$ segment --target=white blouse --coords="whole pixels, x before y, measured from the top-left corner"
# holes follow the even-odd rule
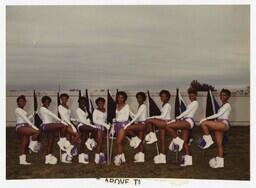
[[[33,118],[33,114],[29,116],[28,117],[28,113],[23,109],[19,107],[18,106],[15,110],[16,120],[16,124],[21,124],[26,123],[32,126],[34,126],[32,122],[29,120]]]
[[[48,109],[46,107],[42,106],[41,108],[40,106],[39,112],[39,116],[41,117],[43,124],[53,123],[57,121],[60,121],[61,123],[61,119],[56,115]]]
[[[72,125],[71,120],[71,110],[64,107],[65,106],[59,105],[58,107],[58,111],[62,120],[66,122],[70,125]]]
[[[175,118],[180,119],[184,117],[194,118],[194,116],[199,106],[199,105],[198,101],[194,101],[192,102],[188,105],[186,110],[177,117]]]
[[[105,112],[103,112],[97,109],[96,108],[93,112],[93,122],[98,125],[101,125],[105,127],[108,127],[107,122],[106,124],[107,118],[107,113]]]
[[[168,103],[167,103],[159,110],[161,111],[161,115],[157,116],[154,116],[154,118],[156,118],[166,120],[171,120],[171,105]]]
[[[88,115],[87,111],[85,111],[78,107],[76,110],[76,114],[78,118],[77,120],[79,120],[77,121],[86,125],[89,125],[91,122],[89,118],[88,119]]]
[[[135,116],[130,110],[130,108],[128,104],[124,104],[126,105],[120,110],[119,111],[116,107],[116,121],[123,122],[123,121],[127,121],[129,120],[129,116],[131,116],[133,119]]]
[[[229,117],[231,110],[231,105],[229,103],[225,103],[218,111],[217,113],[213,115],[206,118],[207,120],[209,119],[213,119],[217,118],[220,119],[224,119],[228,120],[229,118]]]
[[[135,122],[136,121],[142,122],[146,120],[147,118],[147,106],[145,104],[141,104],[143,105],[140,105],[136,114],[130,123],[131,124]]]

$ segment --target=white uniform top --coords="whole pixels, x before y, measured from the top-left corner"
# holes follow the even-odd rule
[[[107,120],[107,113],[105,112],[103,112],[97,109],[96,108],[93,112],[93,122],[98,125],[107,126],[108,126],[106,122]]]
[[[135,122],[135,121],[144,122],[147,118],[147,106],[145,104],[141,104],[138,109],[137,113],[136,114],[130,123],[131,124]]]
[[[218,111],[217,113],[212,115],[212,116],[207,117],[207,119],[213,119],[217,118],[220,119],[224,119],[228,120],[229,118],[229,117],[231,110],[231,105],[229,103],[225,103]]]
[[[33,124],[30,120],[33,116],[33,114],[29,116],[27,116],[28,114],[25,110],[19,107],[18,106],[15,110],[16,120],[16,124],[21,124],[26,123],[32,126],[33,126]]]
[[[186,110],[177,117],[175,118],[179,119],[184,117],[184,118],[188,117],[190,118],[194,118],[194,116],[199,106],[199,105],[198,101],[194,101],[192,102],[188,105]]]
[[[43,124],[53,123],[57,121],[61,121],[61,119],[56,115],[48,109],[46,107],[42,106],[43,107],[40,107],[39,111],[39,115],[42,120]]]
[[[58,107],[58,111],[60,115],[61,119],[70,125],[72,125],[71,120],[71,110],[67,108],[63,107],[65,106],[59,105]]]
[[[171,120],[171,105],[168,103],[167,103],[159,110],[161,111],[161,115],[157,116],[154,116],[154,118],[156,118],[166,120]]]
[[[83,124],[88,125],[91,123],[89,117],[88,119],[88,115],[87,111],[82,110],[79,106],[76,110],[76,114],[78,119],[77,118],[78,122],[79,122]]]
[[[130,110],[130,108],[128,104],[124,104],[126,105],[119,111],[116,107],[116,121],[120,122],[127,121],[129,120],[129,116],[131,116],[133,119],[135,116]]]

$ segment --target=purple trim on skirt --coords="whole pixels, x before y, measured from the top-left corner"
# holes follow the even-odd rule
[[[95,125],[97,129],[104,131],[104,129],[105,127],[99,124],[93,124]]]
[[[25,123],[19,123],[17,124],[16,125],[15,131],[16,130],[17,132],[19,128],[24,127],[29,127],[29,125]]]
[[[130,121],[125,121],[119,122],[117,121],[113,123],[116,135],[118,135],[121,129],[125,127],[129,122]]]

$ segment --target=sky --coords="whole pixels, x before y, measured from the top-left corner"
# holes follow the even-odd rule
[[[140,89],[187,88],[192,80],[197,80],[202,83],[210,84],[217,88],[225,87],[231,89],[244,88],[250,85],[250,33],[249,6],[245,5],[201,5],[185,6],[164,5],[160,6],[7,6],[6,15],[6,84],[7,90],[28,90],[32,89],[49,90],[57,90],[59,86],[63,89],[81,89],[85,88],[92,89],[119,89],[136,90]]]

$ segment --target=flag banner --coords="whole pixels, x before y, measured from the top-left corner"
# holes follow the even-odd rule
[[[211,90],[209,88],[207,95],[206,111],[206,117],[208,117],[214,114],[216,114],[220,107],[220,106],[217,102],[215,98],[212,94]]]
[[[107,94],[107,123],[113,123],[113,119],[114,119],[116,115],[115,110],[116,112],[116,103],[112,96],[111,95],[108,89]]]
[[[81,90],[79,90],[78,99],[79,100],[81,98],[82,94],[81,95]]]
[[[186,110],[186,105],[182,97],[181,96],[181,95],[178,88],[176,90],[175,106],[175,117],[179,116],[180,114]]]
[[[57,94],[57,107],[58,117],[61,118],[59,112],[58,111],[58,107],[61,103],[60,102],[60,95],[58,91]]]
[[[86,88],[85,93],[86,102],[85,102],[87,113],[88,113],[88,117],[91,121],[92,123],[93,121],[93,116],[92,118],[94,109],[92,101],[90,98],[89,93],[88,95],[88,91]]]
[[[148,102],[149,114],[150,118],[152,116],[160,115],[161,113],[160,109],[159,108],[156,104],[155,102],[151,97],[149,91],[147,92],[148,96]]]
[[[34,116],[34,122],[35,126],[39,128],[42,123],[42,121],[38,114],[36,113]],[[37,112],[38,107],[37,96],[35,90],[33,92],[34,106],[34,112]]]

